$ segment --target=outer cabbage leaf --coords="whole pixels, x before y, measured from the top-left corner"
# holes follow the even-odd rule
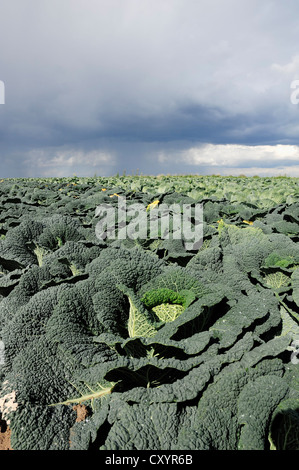
[[[190,423],[193,417],[192,408],[187,408],[181,411],[176,403],[157,403],[149,405],[145,404],[134,404],[130,407],[127,403],[122,402],[113,404],[114,405],[110,412],[109,421],[113,424],[109,432],[105,443],[101,446],[100,450],[113,450],[117,449],[128,450],[170,450],[176,446],[177,437],[180,429]]]
[[[272,418],[269,433],[269,440],[271,444],[271,449],[280,450],[299,450],[299,373],[298,364],[290,364],[287,368],[285,379],[289,385],[289,389],[287,397],[279,403],[272,416]]]
[[[260,378],[247,384],[241,392],[237,402],[237,410],[238,421],[242,426],[240,436],[238,443],[238,449],[247,450],[264,450],[266,445],[266,437],[268,434],[269,424],[269,420],[278,404],[284,399],[288,391],[288,384],[280,377],[268,375]]]

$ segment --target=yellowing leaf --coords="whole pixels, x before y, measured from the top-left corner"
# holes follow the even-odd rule
[[[243,220],[243,223],[245,223],[249,225],[253,225],[253,222],[251,221]]]
[[[154,201],[147,206],[146,211],[148,211],[152,209],[158,205],[160,201],[158,200],[156,200]]]

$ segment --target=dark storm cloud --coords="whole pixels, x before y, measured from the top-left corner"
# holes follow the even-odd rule
[[[277,145],[298,145],[299,107],[290,102],[291,82],[299,78],[298,30],[297,23],[299,8],[295,0],[284,3],[277,0],[165,0],[158,2],[147,0],[53,0],[47,3],[36,0],[2,0],[0,26],[0,78],[5,84],[5,105],[0,105],[0,176],[38,176],[98,173],[114,174],[118,171],[169,172],[199,171],[203,168],[196,159],[190,160],[190,150],[202,147],[217,154],[217,146],[228,144],[225,162],[213,159],[220,173],[235,165],[235,152],[239,145],[248,146],[247,153],[243,150],[237,166],[248,169],[251,162],[262,170],[262,153],[252,154],[252,146],[261,153],[261,146],[272,146],[273,155],[280,151],[280,159],[273,158],[273,171],[279,167],[294,172],[295,159]],[[270,157],[265,164],[266,170],[272,166]],[[207,164],[202,171],[210,171]]]

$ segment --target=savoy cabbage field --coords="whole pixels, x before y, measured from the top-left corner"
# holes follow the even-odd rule
[[[0,185],[0,424],[9,434],[11,449],[19,450],[299,450],[299,180],[295,178],[224,177],[218,176],[117,176],[113,177],[22,179],[2,179]],[[161,204],[193,207],[200,203],[203,209],[202,244],[194,250],[187,249],[183,239],[163,237],[161,230],[156,238],[97,237],[97,208],[103,204],[116,209],[120,197],[143,206],[148,217],[158,211]],[[125,226],[116,221],[116,234]],[[191,215],[190,223],[197,223]]]

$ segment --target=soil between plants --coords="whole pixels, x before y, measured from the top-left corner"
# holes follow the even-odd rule
[[[11,447],[11,443],[10,439],[11,435],[11,431],[4,420],[0,420],[0,450],[13,450]]]

